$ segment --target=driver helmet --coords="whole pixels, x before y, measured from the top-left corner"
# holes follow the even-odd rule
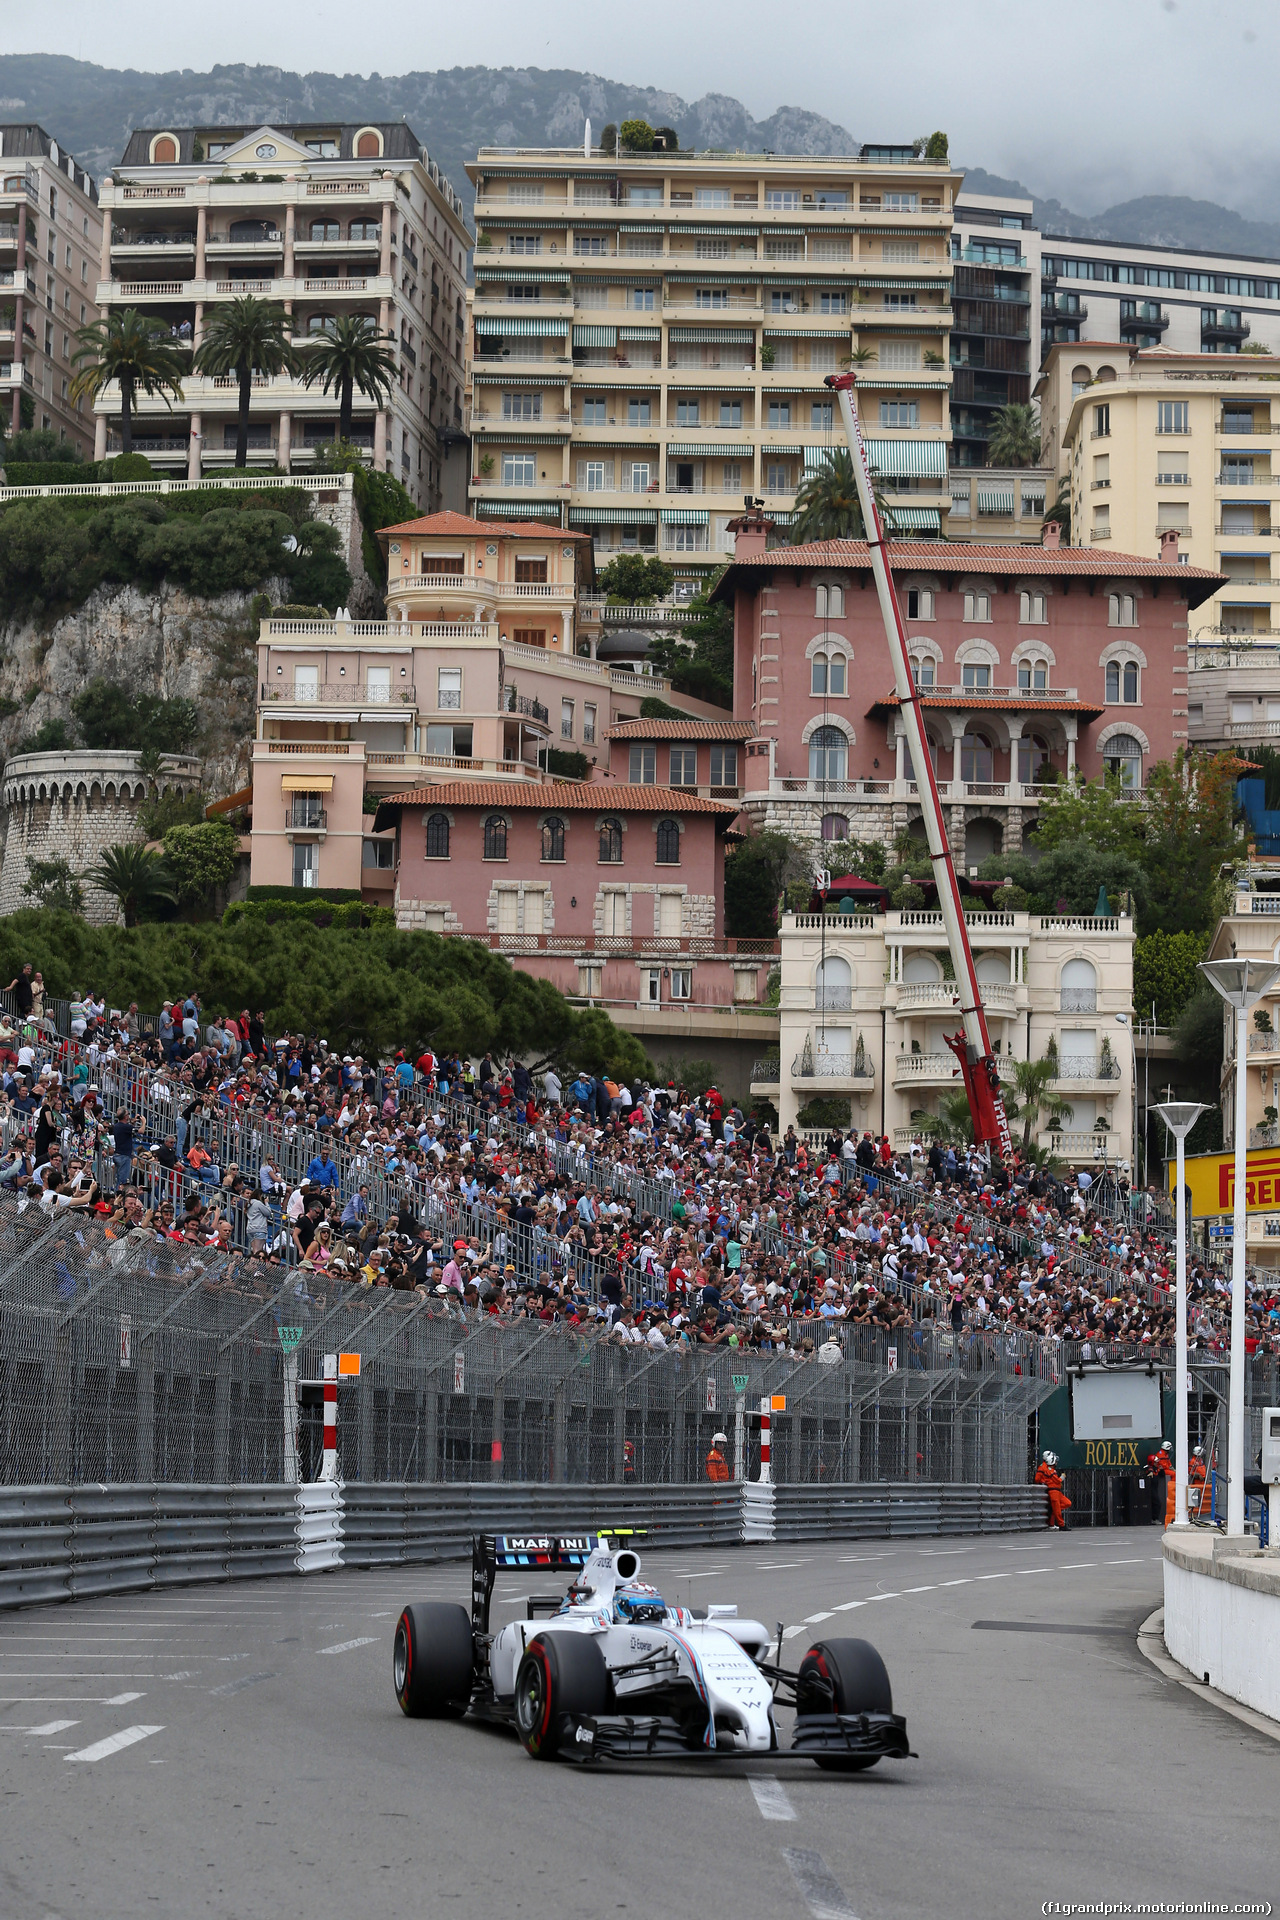
[[[615,1616],[618,1622],[625,1624],[662,1621],[666,1612],[665,1604],[658,1590],[646,1582],[634,1581],[619,1589],[615,1595]]]
[[[1042,1456],[1043,1461],[1053,1467],[1057,1465],[1057,1457],[1054,1452],[1046,1450]]]

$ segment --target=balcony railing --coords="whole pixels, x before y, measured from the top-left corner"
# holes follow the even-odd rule
[[[949,1011],[958,1004],[958,989],[953,981],[907,983],[898,988],[897,1003],[899,1012],[938,1010]],[[980,994],[983,1006],[995,1012],[1012,1013],[1016,1007],[1016,989],[1012,983],[980,982]]]
[[[754,1061],[750,1077],[751,1084],[775,1085],[780,1083],[781,1073],[780,1057],[776,1054]]]
[[[1061,1055],[1053,1080],[1060,1082],[1107,1080],[1117,1080],[1120,1076],[1119,1066],[1114,1057],[1106,1055]]]
[[[1248,1053],[1271,1054],[1280,1051],[1280,1033],[1268,1032],[1253,1032],[1248,1035]]]
[[[519,695],[514,687],[508,686],[505,690],[505,711],[527,717],[538,723],[545,725],[549,723],[549,709],[534,697]]]
[[[1259,1147],[1274,1148],[1280,1145],[1280,1126],[1273,1124],[1249,1128],[1248,1143],[1251,1148]]]
[[[818,1010],[849,1010],[852,1005],[852,991],[849,984],[818,986],[814,994],[814,1007]]]
[[[1091,1014],[1097,1012],[1097,989],[1092,987],[1063,987],[1060,991],[1060,1012],[1072,1014]]]
[[[490,600],[504,600],[511,597],[526,599],[572,599],[573,582],[562,584],[542,582],[507,581],[487,577],[432,573],[423,575],[404,575],[389,582],[389,592],[419,591],[432,593],[461,590],[471,597],[479,594]]]
[[[390,685],[357,681],[328,683],[285,683],[276,685],[262,684],[260,696],[262,703],[281,703],[297,706],[328,705],[369,706],[416,706],[416,690],[412,684],[400,683]]]
[[[325,833],[327,829],[327,810],[322,808],[295,807],[285,810],[285,826],[287,831]]]

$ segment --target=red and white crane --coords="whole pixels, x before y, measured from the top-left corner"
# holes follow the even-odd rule
[[[919,691],[912,672],[905,628],[885,553],[885,536],[873,489],[855,403],[856,376],[851,372],[826,377],[825,384],[836,393],[850,451],[875,582],[894,671],[895,686],[919,795],[937,893],[954,970],[962,1032],[943,1037],[958,1060],[970,1108],[975,1141],[1006,1157],[1011,1151],[1011,1138],[1000,1087],[998,1067],[991,1045],[922,714]]]

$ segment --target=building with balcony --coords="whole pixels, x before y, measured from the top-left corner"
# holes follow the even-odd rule
[[[748,494],[764,495],[778,524],[787,523],[802,479],[844,440],[824,378],[857,352],[873,407],[867,444],[899,523],[921,536],[940,532],[948,513],[952,205],[960,176],[945,164],[913,160],[910,149],[864,147],[856,157],[483,149],[468,171],[477,185],[469,427],[473,438],[472,509],[481,518],[532,518],[592,532],[598,563],[621,550],[656,552],[676,568],[678,592],[688,593],[732,546],[727,524]]]
[[[1179,354],[1239,354],[1246,344],[1280,352],[1280,261],[1121,241],[1088,239],[1047,233],[1040,238],[1041,338],[1044,355],[1052,345],[1118,341],[1135,348],[1162,346]]]
[[[956,203],[951,241],[954,315],[950,343],[952,468],[987,466],[987,445],[996,411],[1006,405],[1028,403],[1040,349],[1035,310],[1039,300],[1040,241],[1030,200],[962,192]],[[948,537],[953,537],[957,503],[954,486]]]
[[[1025,845],[1048,783],[1111,771],[1136,798],[1151,760],[1167,757],[1186,739],[1186,638],[1188,615],[1223,584],[1217,572],[1105,550],[1057,549],[1054,522],[1042,548],[892,541],[889,553],[953,852],[963,867]],[[735,608],[735,718],[750,725],[741,780],[743,808],[756,822],[825,842],[878,839],[888,846],[904,831],[925,837],[917,783],[900,717],[893,668],[864,542],[776,548],[768,516],[751,514],[738,521],[736,559],[713,591]]]
[[[1047,497],[1053,476],[1047,467],[997,469],[984,465],[974,473],[972,464],[951,468],[950,481],[951,507],[947,539],[1003,544],[1038,545],[1042,540]]]
[[[498,779],[539,787],[548,780],[548,754],[577,754],[604,779],[610,729],[622,722],[639,723],[642,697],[656,693],[700,715],[720,712],[672,692],[663,677],[595,658],[595,628],[578,628],[577,595],[595,582],[590,535],[528,522],[477,521],[444,511],[380,531],[388,565],[387,620],[266,619],[261,625],[257,735],[253,749],[252,883],[361,890],[371,901],[389,901],[394,884],[390,845],[373,831],[372,819],[383,795],[431,780]]]
[[[0,413],[6,433],[32,427],[52,431],[87,454],[94,449],[93,425],[82,401],[78,406],[69,397],[77,330],[97,319],[96,278],[102,227],[97,184],[51,135],[38,125],[0,123]]]
[[[134,130],[113,180],[104,186],[99,301],[104,310],[131,306],[165,323],[181,346],[197,347],[217,304],[250,294],[282,303],[298,351],[323,338],[340,315],[364,314],[375,320],[398,358],[397,381],[388,406],[355,394],[352,437],[376,467],[394,474],[423,506],[439,506],[446,443],[462,433],[468,233],[461,200],[410,128],[399,122],[363,126],[323,123],[270,127],[196,127]],[[233,464],[236,444],[237,380],[188,376],[179,405],[139,396],[133,443],[155,466],[193,477]],[[288,374],[254,380],[249,463],[303,470],[336,432],[339,398]],[[97,402],[96,445],[99,456],[112,449],[118,429],[119,395],[110,387]]]
[[[1273,396],[1280,355],[1222,356],[1098,345],[1079,348],[1057,344],[1050,350],[1039,385],[1046,427],[1057,433],[1057,474],[1070,482],[1072,542],[1101,556],[1114,549],[1137,554],[1176,536],[1179,559],[1223,576],[1217,590],[1197,600],[1187,635],[1192,648],[1230,636],[1273,636],[1280,628],[1280,539],[1274,527],[1280,456],[1273,461],[1272,444],[1280,445],[1280,407]]]
[[[775,1101],[782,1126],[797,1124],[802,1109],[814,1098],[848,1100],[850,1123],[904,1144],[928,1136],[942,1096],[962,1088],[956,1061],[943,1037],[960,1029],[941,913],[905,912],[784,915],[781,924],[780,1046],[777,1061],[758,1063],[752,1092]],[[1031,1139],[1073,1166],[1131,1159],[1134,1079],[1130,1029],[1120,1015],[1132,1019],[1133,923],[1128,917],[1058,917],[991,911],[965,914],[985,1013],[1002,1080],[1012,1086],[1017,1060],[1057,1057],[1052,1094],[1069,1105],[1053,1129],[1033,1125]]]
[[[741,796],[745,743],[753,731],[750,723],[723,719],[640,718],[621,722],[609,729],[609,776],[632,785],[667,786],[717,800],[736,800]]]

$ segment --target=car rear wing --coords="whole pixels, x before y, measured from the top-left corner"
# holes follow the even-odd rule
[[[473,1535],[472,1631],[486,1635],[489,1631],[489,1610],[497,1570],[526,1569],[539,1572],[574,1571],[584,1567],[593,1552],[616,1539],[628,1538],[644,1530],[612,1528],[598,1532],[559,1536],[540,1534]]]

